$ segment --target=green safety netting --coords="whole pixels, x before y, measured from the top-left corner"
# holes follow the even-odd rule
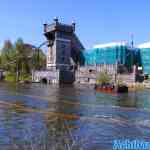
[[[141,55],[142,59],[142,63],[143,69],[145,74],[150,74],[150,48],[140,48]]]
[[[127,49],[125,57],[126,57],[125,65],[130,71],[132,69],[133,65],[142,66],[141,56],[140,49],[136,48],[127,47],[129,48]]]
[[[89,65],[98,64],[115,64],[117,60],[121,63],[125,63],[125,57],[124,57],[126,49],[126,46],[114,46],[112,47],[96,48],[90,49],[83,51],[83,53],[85,60],[85,64]]]
[[[85,65],[103,64],[116,64],[114,63],[118,62],[118,64],[122,64],[126,66],[129,69],[131,69],[134,64],[142,65],[141,64],[141,59],[140,50],[136,48],[132,48],[126,45],[122,45],[118,46],[106,47],[100,48],[96,48],[85,50],[84,49],[83,54],[85,61]]]

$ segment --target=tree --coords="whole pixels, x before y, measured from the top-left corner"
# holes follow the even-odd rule
[[[38,55],[37,50],[34,48],[32,47],[35,47],[29,44],[25,44],[21,38],[18,38],[18,39],[13,45],[10,40],[6,40],[2,49],[1,57],[0,61],[1,67],[2,68],[9,73],[14,75],[16,77],[17,75],[17,81],[21,78],[21,81],[23,78],[21,77],[25,76],[30,76],[33,69],[44,69],[46,65],[46,57],[42,51],[43,50],[39,50],[39,66],[37,61]]]
[[[39,55],[38,53],[38,49],[36,49],[35,52],[32,57],[32,69],[36,70],[41,69],[45,69],[46,67],[46,57],[44,53],[43,53],[41,49],[39,49]]]
[[[13,60],[11,60],[12,58],[13,45],[10,40],[6,40],[4,43],[4,45],[1,51],[1,67],[6,70],[11,70],[11,64],[8,63],[11,61]]]

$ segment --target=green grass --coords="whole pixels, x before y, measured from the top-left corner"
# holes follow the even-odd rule
[[[16,82],[16,74],[14,73],[7,73],[4,80],[10,82]],[[31,81],[32,78],[31,75],[27,74],[23,74],[25,75],[21,75],[20,74],[19,81],[23,81],[27,80]]]
[[[28,80],[28,81],[32,80],[32,79],[31,75],[27,74],[23,74],[25,75],[21,75],[19,78],[19,80],[23,81]]]
[[[12,73],[7,73],[4,80],[7,81],[11,82],[15,82],[16,80],[16,75]]]

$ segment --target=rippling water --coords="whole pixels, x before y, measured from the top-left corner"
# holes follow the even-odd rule
[[[57,85],[44,85],[40,84],[24,85],[20,85],[0,83],[0,150],[11,150],[15,149],[20,150],[26,149],[39,150],[77,150],[111,150],[112,148],[113,140],[118,139],[140,139],[150,141],[150,90],[139,91],[126,94],[115,95],[100,93],[96,93],[91,87],[78,85],[76,86],[70,86],[60,87]]]

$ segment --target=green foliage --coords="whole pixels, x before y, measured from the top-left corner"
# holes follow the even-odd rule
[[[5,80],[11,82],[15,82],[16,80],[16,75],[17,74],[13,73],[10,72],[5,75]]]
[[[32,68],[36,70],[39,69],[45,69],[46,65],[46,59],[45,54],[41,51],[43,50],[39,50],[39,59],[38,56],[38,49],[35,50],[37,51],[33,54],[32,61]]]
[[[26,45],[20,37],[13,45],[10,40],[6,40],[4,43],[4,45],[1,51],[0,62],[0,68],[4,69],[5,71],[9,72],[6,77],[6,80],[23,80],[27,78],[24,76],[28,76],[27,79],[31,74],[32,70],[37,69],[44,69],[46,65],[46,58],[42,50],[39,50],[39,55],[38,54],[38,50],[34,49],[33,49],[32,45],[27,44]],[[39,57],[39,59],[38,59],[38,55]],[[38,60],[39,60],[39,62],[38,64]]]
[[[26,81],[24,80],[30,81],[32,78],[32,76],[28,74],[23,74],[25,75],[20,76],[19,80],[20,80],[23,81],[21,80]]]
[[[12,45],[11,41],[7,40],[4,42],[4,45],[1,51],[1,68],[5,69],[6,70],[11,70],[12,67],[11,66],[12,64],[7,63],[10,61],[11,61],[12,56],[13,52],[12,54],[13,49],[13,45]]]
[[[100,72],[97,78],[97,82],[98,84],[102,84],[109,83],[111,81],[111,77],[109,76],[107,72],[103,71],[105,72]]]
[[[14,82],[16,82],[17,78],[16,77],[16,73],[8,72],[7,72],[5,76],[5,81]],[[31,76],[30,74],[23,74],[25,75],[20,75],[19,77],[19,81],[26,81],[24,80],[30,81],[32,77]]]
[[[123,81],[118,79],[117,81],[117,85],[120,86],[124,86],[125,84]]]

